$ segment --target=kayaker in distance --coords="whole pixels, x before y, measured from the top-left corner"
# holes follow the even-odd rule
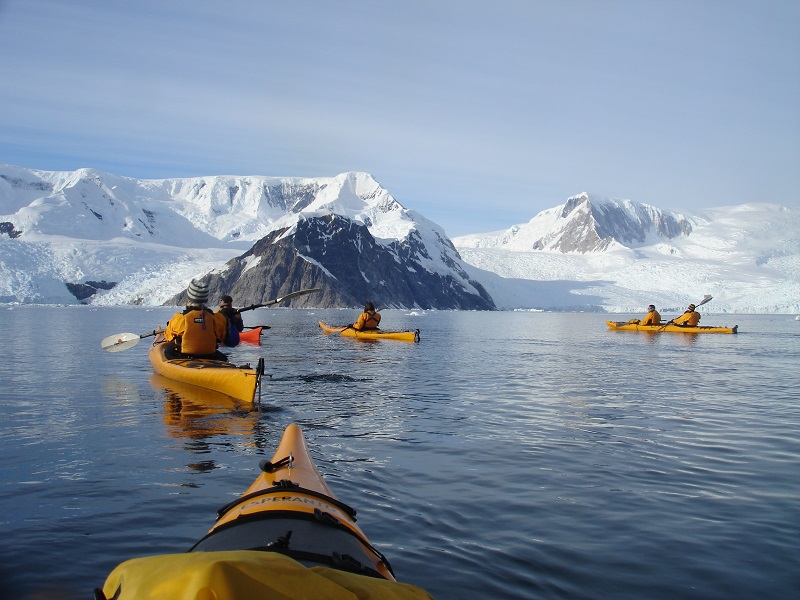
[[[648,306],[648,312],[646,316],[640,321],[640,325],[661,325],[661,314],[657,311],[655,306],[652,304]]]
[[[223,341],[224,345],[228,347],[234,347],[238,345],[240,341],[239,335],[244,329],[243,321],[239,311],[232,307],[233,298],[229,295],[223,295],[220,300],[220,307],[217,312],[224,315],[227,321],[225,337]]]
[[[199,356],[213,356],[217,358],[224,355],[217,352],[218,343],[223,343],[227,329],[227,319],[223,314],[214,312],[205,306],[208,299],[209,289],[207,284],[192,280],[187,291],[188,298],[187,307],[183,312],[177,313],[169,320],[164,335],[166,341],[173,342],[176,351],[184,355]]]
[[[680,316],[669,322],[678,325],[697,326],[702,316],[694,309],[696,308],[694,304],[690,304],[685,312]]]
[[[363,314],[362,312],[357,321],[350,326],[357,331],[368,330],[374,330],[378,329],[381,318],[381,315],[376,311],[373,303],[369,301],[365,303]]]

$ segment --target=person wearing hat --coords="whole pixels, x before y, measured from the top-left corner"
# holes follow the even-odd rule
[[[641,320],[639,324],[644,325],[661,325],[661,314],[657,311],[655,306],[652,304],[648,306],[648,312],[646,316]]]
[[[187,291],[188,300],[186,309],[182,313],[177,313],[169,320],[164,335],[167,342],[173,342],[177,351],[184,355],[199,356],[216,355],[218,343],[223,342],[227,329],[227,319],[223,314],[214,312],[205,306],[209,295],[208,285],[198,281],[192,280]]]
[[[351,325],[352,328],[359,331],[364,330],[373,330],[378,329],[381,318],[381,315],[376,311],[373,303],[368,301],[365,304],[363,313],[359,317],[357,321]]]
[[[699,323],[701,316],[695,309],[696,308],[694,304],[690,304],[687,309],[682,315],[670,322],[677,325],[695,326]]]
[[[240,341],[239,334],[244,329],[243,320],[239,311],[232,306],[233,298],[229,295],[223,295],[220,300],[220,307],[217,312],[223,314],[226,318],[227,322],[226,329],[226,334],[223,342],[226,347],[234,347],[238,345]]]

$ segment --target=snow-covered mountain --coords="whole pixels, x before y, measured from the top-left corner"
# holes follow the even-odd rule
[[[352,173],[316,178],[218,176],[182,179],[138,180],[87,169],[53,173],[0,164],[0,302],[124,304],[156,305],[175,302],[193,277],[209,277],[217,291],[236,289],[237,305],[271,299],[302,287],[323,286],[327,293],[302,297],[296,305],[357,305],[367,294],[384,306],[406,307],[595,310],[640,313],[648,303],[677,311],[711,293],[715,299],[703,308],[710,312],[800,313],[800,218],[797,211],[777,204],[749,204],[681,214],[628,200],[614,200],[582,193],[507,230],[448,239],[442,228],[401,205],[367,173]]]
[[[783,205],[757,203],[717,208],[686,216],[628,200],[607,199],[583,193],[568,199],[566,204],[540,212],[529,222],[502,231],[458,237],[452,240],[464,260],[476,268],[472,275],[485,286],[501,309],[528,308],[590,310],[594,308],[614,312],[641,312],[652,302],[660,308],[677,311],[711,293],[715,300],[704,309],[710,312],[775,313],[800,313],[800,213]]]
[[[685,216],[627,200],[615,200],[590,196],[584,193],[568,199],[564,205],[543,211],[527,224],[514,226],[502,232],[469,235],[456,238],[459,247],[484,248],[498,248],[517,251],[551,251],[565,253],[594,253],[623,248],[634,248],[689,235],[692,230],[692,223]]]
[[[491,298],[466,273],[464,264],[440,227],[402,206],[367,173],[352,173],[317,178],[239,177],[208,177],[185,179],[137,180],[86,169],[70,172],[49,172],[0,165],[0,302],[68,303],[78,301],[70,291],[78,290],[95,304],[161,304],[177,297],[192,278],[230,271],[229,262],[245,253],[258,241],[277,232],[292,237],[299,222],[335,215],[361,227],[352,230],[362,242],[372,244],[373,254],[385,249],[382,266],[372,265],[376,272],[361,271],[360,276],[368,285],[354,286],[363,297],[356,299],[344,290],[328,296],[328,301],[360,304],[376,285],[381,267],[411,270],[430,284],[427,289],[414,286],[403,296],[406,305],[428,308],[495,308]],[[268,281],[257,293],[291,292],[298,283],[313,277],[296,268],[292,278],[262,263]],[[310,272],[326,268],[326,260],[337,260],[336,248],[325,246],[315,258],[305,257],[299,249],[294,250]],[[259,302],[276,296],[249,297],[255,286],[230,287],[240,303]],[[327,283],[316,272],[317,283],[336,288],[335,268],[327,268]],[[384,284],[374,301],[390,300],[394,291]]]

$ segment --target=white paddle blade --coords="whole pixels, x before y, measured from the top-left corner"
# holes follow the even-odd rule
[[[699,306],[704,304],[712,300],[712,296],[710,295],[705,295],[703,299],[698,305]]]
[[[139,343],[141,336],[133,333],[121,333],[104,338],[101,342],[101,348],[109,352],[118,352],[126,350],[134,346]]]
[[[276,304],[281,303],[289,299],[316,292],[322,291],[322,288],[312,288],[293,292],[282,297],[276,299],[270,302],[270,304]]]

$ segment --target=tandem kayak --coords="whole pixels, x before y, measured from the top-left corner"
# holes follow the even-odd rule
[[[606,321],[607,326],[612,330],[654,332],[652,333],[665,332],[692,333],[712,333],[735,334],[738,332],[738,324],[732,327],[712,326],[688,326],[671,324],[651,325],[641,325],[635,322],[624,322]]]
[[[177,354],[173,355],[170,350],[173,346],[165,341],[163,334],[159,333],[149,351],[148,356],[156,372],[167,378],[220,392],[236,399],[251,403],[255,401],[255,393],[264,370],[263,358],[259,360],[257,368],[253,369],[248,365],[239,366],[224,360],[188,357]]]
[[[123,600],[147,598],[239,600],[247,598],[338,599],[360,599],[431,600],[432,596],[417,586],[396,582],[387,558],[374,548],[356,522],[356,511],[336,498],[314,465],[301,430],[295,423],[287,427],[272,459],[260,461],[261,473],[243,495],[219,509],[217,522],[204,537],[186,553],[136,558],[120,564],[109,574],[102,588],[95,590],[95,598]]]
[[[362,339],[387,339],[411,342],[420,342],[420,337],[419,328],[413,331],[407,330],[407,331],[371,330],[356,330],[349,326],[330,326],[319,320],[319,325],[325,334],[334,333],[340,333],[341,336]]]

